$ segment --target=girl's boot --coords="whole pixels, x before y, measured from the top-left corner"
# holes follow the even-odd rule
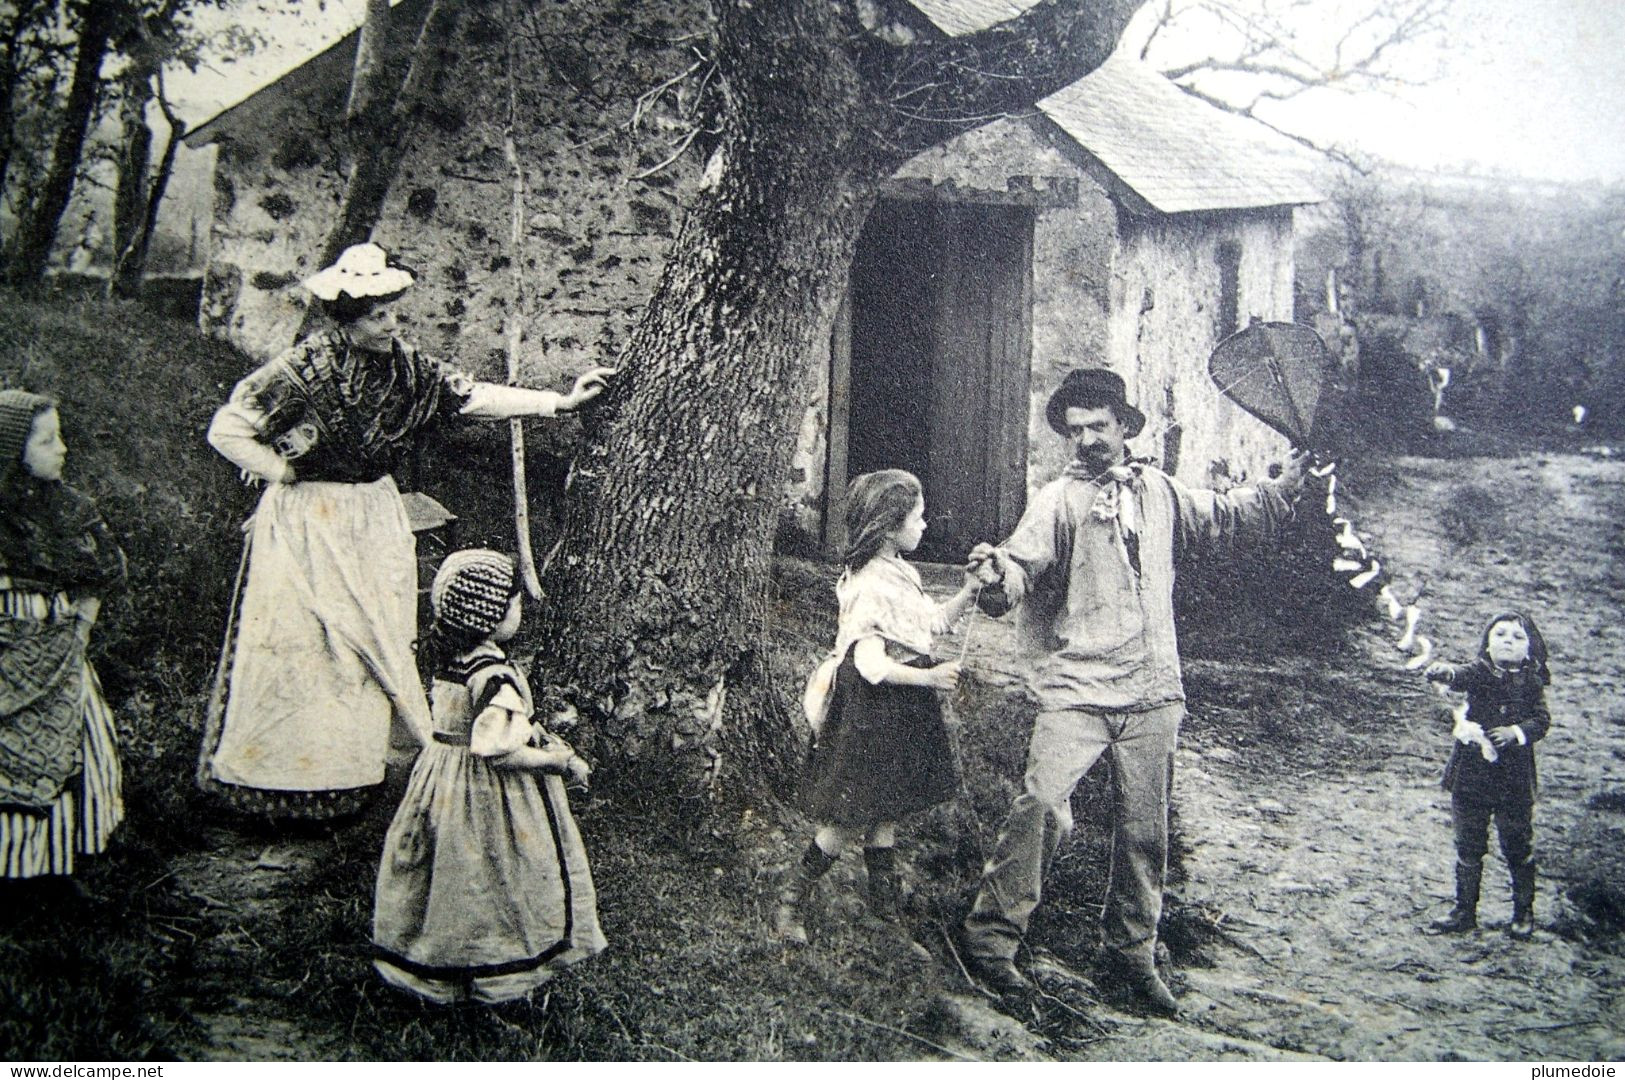
[[[1533,910],[1536,876],[1536,865],[1531,857],[1520,865],[1511,867],[1513,902],[1513,917],[1507,928],[1508,934],[1514,938],[1525,939],[1531,937],[1534,929]]]
[[[826,854],[815,842],[810,844],[780,891],[774,922],[775,935],[788,944],[803,946],[808,945],[808,936],[803,920],[802,908],[817,882],[837,861],[837,857]]]
[[[1480,893],[1482,870],[1482,861],[1467,862],[1458,860],[1456,864],[1456,898],[1454,907],[1448,914],[1430,924],[1430,929],[1437,933],[1462,933],[1473,929],[1477,926],[1476,911]]]
[[[865,847],[864,854],[868,877],[868,906],[871,914],[886,921],[894,921],[898,917],[901,897],[899,881],[895,861],[895,853],[893,847]]]

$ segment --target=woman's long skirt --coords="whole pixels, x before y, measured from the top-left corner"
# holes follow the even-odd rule
[[[937,693],[928,688],[869,683],[857,670],[852,649],[838,668],[827,721],[808,758],[799,799],[802,810],[816,822],[856,828],[887,822],[953,799],[959,787],[958,765]]]
[[[304,482],[269,486],[254,514],[245,583],[232,628],[200,759],[199,783],[245,812],[321,819],[358,809],[382,779],[392,747],[402,761],[428,740],[429,710],[412,651],[417,628],[415,544],[397,487],[387,476],[373,483]]]
[[[123,819],[122,778],[115,723],[93,668],[86,662],[83,697],[84,736],[81,752],[82,768],[79,776],[71,779],[46,813],[11,810],[0,811],[0,876],[15,878],[73,874],[77,855],[99,855],[107,849],[111,835]],[[42,619],[48,616],[51,600],[41,594],[18,590],[0,590],[0,617]]]

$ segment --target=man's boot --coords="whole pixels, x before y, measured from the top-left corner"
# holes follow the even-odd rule
[[[1171,1018],[1177,1016],[1179,1009],[1177,1000],[1157,972],[1150,957],[1142,962],[1113,953],[1103,953],[1094,968],[1093,980],[1105,999],[1140,1014]]]
[[[1436,933],[1464,933],[1477,927],[1476,910],[1479,899],[1482,871],[1482,861],[1467,862],[1458,860],[1456,864],[1456,898],[1454,907],[1445,916],[1430,923],[1430,930]]]
[[[1513,917],[1507,928],[1508,935],[1518,939],[1528,939],[1534,931],[1533,907],[1536,879],[1536,866],[1532,856],[1522,864],[1511,868],[1513,900]]]
[[[900,887],[895,861],[895,853],[893,847],[865,847],[864,856],[868,877],[868,905],[871,915],[886,921],[895,921],[899,915],[900,899]]]
[[[1000,956],[983,956],[967,951],[963,958],[966,969],[970,976],[991,991],[996,998],[1008,1005],[1020,1005],[1029,1001],[1038,991],[1037,986],[1017,968],[1012,959]]]
[[[808,945],[808,935],[804,925],[802,908],[817,882],[837,861],[837,857],[826,854],[815,842],[810,844],[780,890],[774,921],[774,934],[787,944],[802,946]]]

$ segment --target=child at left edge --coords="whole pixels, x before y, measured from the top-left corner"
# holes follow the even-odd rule
[[[386,838],[376,886],[373,939],[375,967],[387,982],[440,1004],[469,1000],[490,1005],[524,996],[558,972],[605,949],[587,855],[569,807],[563,777],[585,784],[591,769],[568,745],[533,720],[531,687],[501,649],[521,625],[521,593],[511,558],[488,549],[469,549],[448,555],[431,585],[432,625],[419,651],[431,684],[432,740],[419,755]]]
[[[1517,611],[1504,611],[1488,620],[1476,659],[1468,664],[1433,663],[1425,670],[1425,678],[1466,694],[1466,714],[1458,720],[1451,754],[1441,783],[1452,795],[1452,815],[1457,855],[1455,904],[1449,913],[1429,925],[1435,933],[1462,933],[1475,929],[1484,857],[1487,853],[1489,824],[1493,817],[1511,878],[1513,914],[1506,931],[1516,939],[1531,937],[1536,880],[1532,815],[1536,787],[1535,744],[1545,736],[1552,723],[1543,692],[1550,679],[1545,641],[1532,619]]]
[[[91,499],[62,481],[67,454],[56,399],[12,387],[0,391],[0,879],[70,882],[78,856],[103,854],[123,817],[122,774],[115,721],[85,650],[104,596],[125,585],[125,556]]]

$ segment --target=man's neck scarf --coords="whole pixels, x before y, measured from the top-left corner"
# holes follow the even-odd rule
[[[1098,472],[1075,460],[1066,465],[1063,476],[1095,484],[1098,489],[1090,510],[1090,516],[1096,521],[1116,523],[1116,546],[1126,565],[1138,576],[1141,572],[1136,503],[1134,495],[1141,485],[1138,471],[1129,464],[1116,465]]]

